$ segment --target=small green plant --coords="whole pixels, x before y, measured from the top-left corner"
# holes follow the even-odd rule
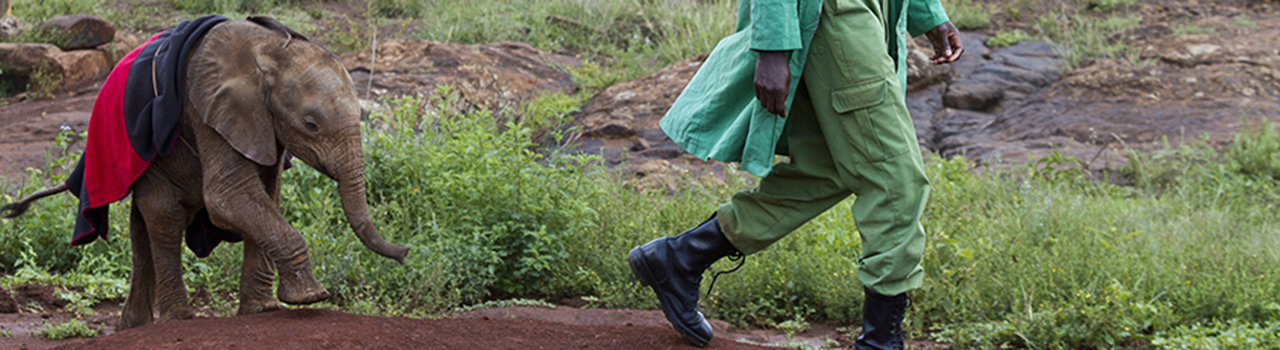
[[[1252,21],[1247,17],[1239,16],[1234,19],[1234,24],[1237,26],[1244,27],[1252,29],[1257,29],[1260,27]]]
[[[1280,321],[1273,321],[1262,324],[1243,322],[1233,320],[1226,322],[1216,321],[1205,323],[1195,323],[1188,325],[1179,325],[1171,331],[1158,333],[1150,343],[1162,349],[1186,350],[1201,349],[1257,349],[1270,348],[1280,343]],[[1275,310],[1280,310],[1280,305],[1272,303],[1271,308]]]
[[[1122,9],[1130,7],[1136,4],[1136,0],[1091,0],[1086,4],[1086,8],[1092,11],[1099,12],[1109,12],[1118,9]]]
[[[1173,29],[1175,35],[1216,35],[1217,31],[1216,28],[1210,27],[1202,27],[1191,24],[1182,24],[1184,25],[1175,26]]]
[[[370,0],[365,4],[368,6],[369,12],[378,17],[399,18],[416,18],[421,16],[424,12],[428,11],[429,2],[414,0]]]
[[[72,338],[91,338],[100,335],[103,331],[99,328],[91,328],[81,320],[76,319],[72,319],[65,323],[51,325],[46,323],[46,327],[36,335],[51,340],[60,340]]]
[[[0,338],[9,338],[13,337],[13,334],[11,332],[5,331],[0,331]]]
[[[1242,115],[1241,120],[1241,130],[1235,137],[1233,144],[1227,150],[1225,156],[1243,174],[1254,177],[1280,180],[1280,135],[1277,131],[1276,123],[1265,120],[1259,123],[1251,123]]]
[[[809,328],[810,324],[797,315],[797,317],[777,324],[776,328],[784,332],[789,343],[795,335],[803,332]]]
[[[952,23],[959,29],[966,30],[982,29],[988,27],[992,24],[991,13],[982,3],[978,3],[971,0],[948,0],[942,2]]]
[[[63,78],[62,73],[53,68],[47,59],[39,64],[33,71],[30,76],[30,90],[32,98],[51,98],[61,82]]]
[[[1015,44],[1021,41],[1030,40],[1035,40],[1036,38],[1020,30],[1013,30],[1015,31],[1001,32],[989,39],[986,43],[987,46],[996,48],[1005,47]]]

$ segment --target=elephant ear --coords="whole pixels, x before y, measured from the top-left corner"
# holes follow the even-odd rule
[[[274,123],[269,107],[269,89],[275,69],[273,62],[259,62],[260,51],[265,45],[260,42],[274,36],[254,25],[242,22],[229,22],[207,34],[202,45],[190,56],[186,74],[189,88],[189,99],[202,122],[215,130],[240,154],[258,164],[272,167],[278,160],[279,154]]]

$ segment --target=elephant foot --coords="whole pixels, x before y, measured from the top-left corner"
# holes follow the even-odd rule
[[[287,309],[284,305],[278,301],[274,300],[267,301],[242,301],[237,312],[237,315],[246,315],[259,313]]]
[[[182,307],[175,310],[161,313],[158,323],[180,320],[191,319],[195,317],[194,312],[188,307]]]
[[[290,304],[299,305],[305,305],[327,300],[330,296],[326,289],[315,280],[309,269],[297,270],[293,273],[287,273],[281,269],[279,285],[277,291],[277,297],[279,301]]]
[[[122,314],[121,318],[116,328],[116,331],[120,331],[147,325],[152,323],[152,317],[149,313],[145,315],[136,314],[132,314],[125,312],[127,313]]]

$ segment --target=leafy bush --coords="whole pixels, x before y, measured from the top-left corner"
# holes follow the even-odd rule
[[[1226,322],[1215,321],[1207,323],[1196,323],[1188,325],[1179,325],[1170,331],[1159,334],[1152,340],[1151,344],[1164,349],[1182,350],[1205,349],[1259,349],[1273,347],[1280,342],[1280,321],[1273,321],[1262,324],[1233,321]],[[1273,302],[1269,306],[1273,311],[1280,312],[1280,306]]]
[[[61,340],[71,338],[90,338],[95,337],[101,334],[103,330],[88,327],[83,321],[76,319],[72,319],[65,323],[52,325],[46,323],[46,327],[36,335],[52,340]]]

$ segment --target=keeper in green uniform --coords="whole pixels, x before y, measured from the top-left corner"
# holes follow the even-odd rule
[[[856,343],[855,349],[902,349],[901,323],[909,301],[905,293],[922,286],[923,268],[919,265],[925,243],[924,230],[919,221],[930,191],[913,125],[904,102],[906,81],[905,37],[926,34],[935,50],[934,64],[955,62],[963,53],[958,34],[938,0],[739,0],[738,30],[720,42],[659,124],[678,145],[699,158],[741,163],[741,168],[762,177],[757,189],[737,193],[707,221],[677,236],[660,238],[630,250],[629,264],[641,282],[654,290],[669,321],[685,337],[700,347],[708,345],[714,333],[696,307],[702,274],[714,262],[725,256],[747,255],[760,251],[852,194],[857,196],[851,211],[863,240],[864,251],[859,261],[858,276],[865,290],[863,330]],[[772,164],[775,153],[791,157],[788,163]]]

